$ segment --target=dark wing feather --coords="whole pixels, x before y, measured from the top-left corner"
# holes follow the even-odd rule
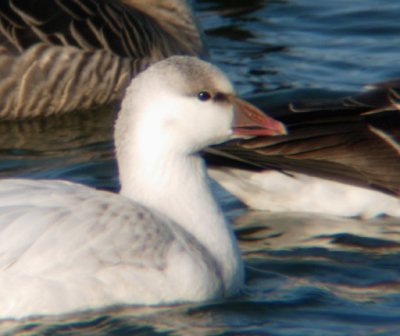
[[[316,99],[300,102],[291,102],[286,100],[276,103],[276,96],[274,106],[268,106],[268,99],[264,101],[264,109],[272,116],[284,122],[288,127],[289,135],[280,137],[260,137],[249,140],[235,141],[215,147],[207,156],[210,164],[235,166],[245,169],[261,170],[267,168],[279,169],[288,172],[298,172],[379,190],[391,194],[400,195],[400,120],[399,103],[400,81],[392,81],[373,86],[371,90],[355,95],[320,101]]]
[[[168,15],[162,17],[156,13],[166,11],[152,2],[137,9],[134,2],[125,2],[117,0],[1,0],[0,8],[0,119],[18,119],[45,116],[86,109],[106,104],[120,99],[127,84],[131,78],[154,62],[176,54],[201,55],[205,56],[206,52],[195,23],[191,19],[190,9],[184,17],[181,7],[172,7],[167,11]]]
[[[148,57],[156,49],[165,57],[173,53],[184,53],[183,46],[179,45],[175,38],[162,29],[158,22],[153,18],[137,9],[126,5],[119,1],[99,0],[8,0],[0,2],[0,41],[2,46],[6,46],[9,51],[20,52],[35,44],[42,42],[55,45],[68,45],[91,51],[101,49],[108,50],[117,55],[134,59]],[[167,46],[162,40],[166,38],[169,42]]]

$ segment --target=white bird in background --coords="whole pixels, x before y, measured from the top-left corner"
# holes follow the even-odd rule
[[[17,318],[40,314],[54,314],[98,308],[118,304],[140,304],[151,305],[210,300],[235,295],[244,282],[243,263],[233,231],[210,192],[205,168],[199,152],[207,146],[223,142],[235,137],[285,134],[285,129],[282,124],[265,115],[255,107],[236,97],[230,82],[222,72],[210,64],[188,56],[174,56],[150,67],[135,78],[127,90],[115,127],[115,141],[122,188],[119,195],[64,181],[18,179],[0,180],[0,317],[5,318]]]

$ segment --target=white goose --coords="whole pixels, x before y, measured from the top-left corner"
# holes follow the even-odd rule
[[[90,309],[117,304],[141,304],[150,305],[209,300],[236,294],[243,283],[243,265],[238,247],[231,228],[210,192],[202,159],[198,152],[206,146],[222,142],[238,136],[284,134],[284,126],[235,96],[231,84],[224,74],[210,64],[188,56],[175,56],[152,66],[135,78],[128,89],[115,128],[115,141],[122,188],[119,195],[68,182],[18,179],[1,180],[0,188],[0,316],[16,318],[37,314],[55,314]]]

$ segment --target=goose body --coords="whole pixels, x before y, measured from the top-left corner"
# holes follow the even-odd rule
[[[288,135],[273,138],[259,137],[252,139],[235,141],[217,146],[208,152],[210,175],[228,190],[252,208],[273,211],[290,211],[313,212],[345,216],[373,217],[384,214],[392,216],[400,216],[400,146],[399,81],[395,80],[374,85],[364,92],[340,97],[332,97],[332,93],[302,91],[283,94],[279,98],[276,94],[254,99],[257,105],[288,126]],[[318,97],[305,102],[303,97],[309,97],[313,95]]]
[[[121,190],[119,194],[96,190],[69,182],[14,179],[0,181],[0,317],[15,318],[40,314],[56,314],[122,304],[142,304],[149,305],[210,300],[233,295],[239,291],[244,279],[243,265],[239,249],[231,228],[209,190],[205,168],[199,151],[207,146],[225,141],[238,136],[283,134],[283,125],[266,116],[254,107],[237,98],[229,81],[219,70],[209,64],[192,57],[176,56],[155,64],[136,77],[128,88],[115,128],[115,142],[120,174]]]
[[[153,63],[173,55],[206,55],[202,37],[192,13],[190,4],[183,0],[165,0],[151,1],[127,0],[33,1],[5,0],[0,5],[0,119],[17,119],[65,113],[80,109],[85,109],[111,102],[121,98],[124,90],[132,77]]]
[[[237,169],[229,167],[208,169],[210,176],[231,193],[252,209],[276,212],[300,212],[349,217],[371,218],[383,215],[400,217],[400,200],[398,196],[391,195],[375,190],[337,181],[289,171],[284,172],[272,169],[266,169],[260,172],[256,172],[249,170]]]
[[[40,314],[54,314],[98,308],[115,304],[140,304],[153,305],[206,300],[235,294],[242,284],[243,278],[239,252],[236,245],[230,246],[233,250],[226,255],[232,266],[227,284],[224,279],[215,257],[191,234],[171,220],[120,195],[94,190],[75,184],[59,181],[8,180],[0,183],[2,216],[0,220],[2,249],[0,279],[1,307],[1,317],[14,318]]]

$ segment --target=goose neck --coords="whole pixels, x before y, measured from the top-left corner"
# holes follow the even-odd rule
[[[134,167],[120,167],[121,175],[122,194],[173,220],[194,237],[206,248],[215,259],[220,268],[225,284],[225,288],[228,293],[240,286],[243,281],[243,267],[239,250],[232,228],[212,195],[203,161],[199,155],[169,155],[165,157],[158,153],[158,155],[144,155],[141,160],[136,155]]]

